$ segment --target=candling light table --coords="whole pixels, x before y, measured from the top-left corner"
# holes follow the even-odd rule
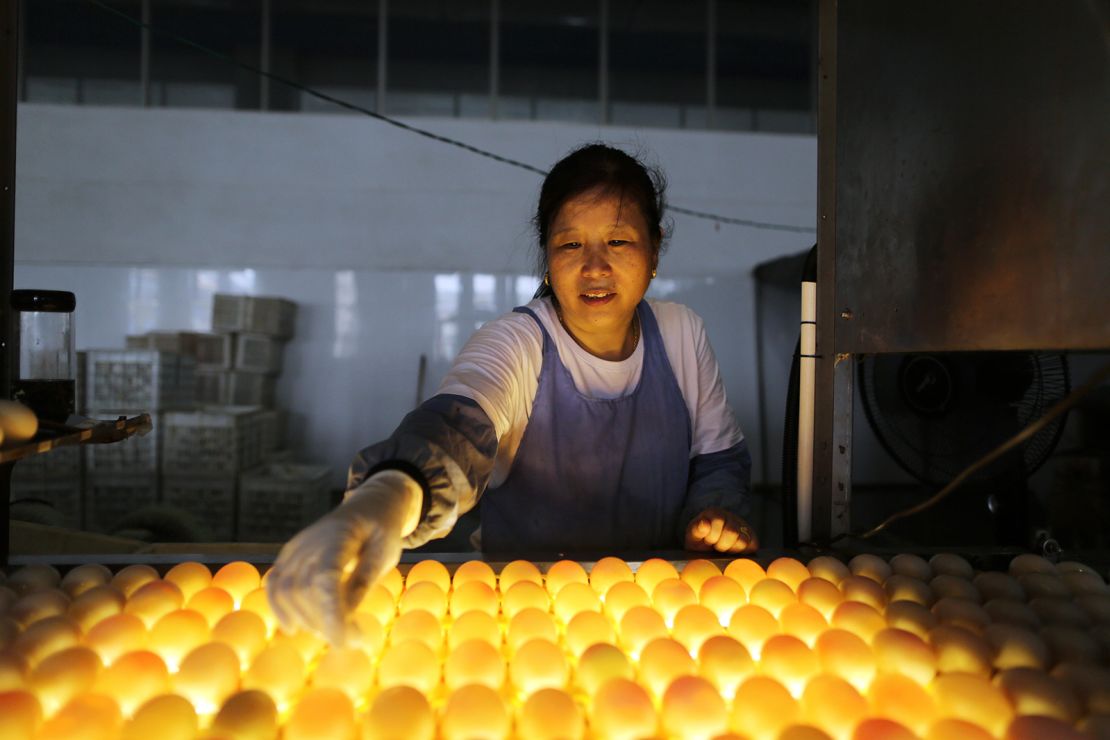
[[[63,572],[42,563],[11,569],[0,584],[0,738],[376,738],[466,740],[477,738],[747,738],[754,740],[950,738],[1057,738],[1110,736],[1110,595],[1102,574],[1085,565],[1019,554],[1005,571],[977,572],[958,554],[865,556],[851,558],[698,560],[580,561],[445,564],[432,558],[393,570],[367,593],[353,617],[357,635],[349,645],[334,648],[311,634],[282,632],[268,606],[260,568],[243,560],[212,567],[188,560],[159,571],[147,563],[114,569],[88,562]]]

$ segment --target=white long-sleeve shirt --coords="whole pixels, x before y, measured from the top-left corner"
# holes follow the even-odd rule
[[[498,447],[490,484],[494,489],[506,479],[530,416],[542,363],[542,335],[534,320],[526,314],[511,312],[481,326],[466,343],[437,392],[467,397],[479,404],[494,426]],[[652,300],[647,301],[656,318],[668,358],[689,412],[692,434],[691,457],[722,451],[739,443],[745,437],[727,400],[717,362],[700,317],[686,306],[672,302]],[[579,346],[563,328],[548,297],[532,300],[527,306],[540,318],[552,339],[579,392],[594,398],[617,398],[631,393],[640,381],[644,352],[642,339],[631,356],[618,362],[597,358]]]

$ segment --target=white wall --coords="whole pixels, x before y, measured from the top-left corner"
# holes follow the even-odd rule
[[[427,390],[431,393],[458,347],[475,324],[507,310],[530,294],[534,246],[529,222],[541,178],[364,117],[160,109],[99,108],[24,104],[19,108],[15,286],[71,289],[78,295],[78,347],[121,346],[126,333],[157,329],[206,329],[214,291],[286,296],[299,303],[297,335],[288,347],[278,398],[299,423],[290,437],[306,458],[332,464],[338,480],[355,449],[388,434],[415,399],[419,355],[431,358]],[[598,139],[639,150],[668,173],[672,203],[741,218],[812,226],[816,217],[816,139],[808,136],[618,128],[549,123],[414,118],[410,123],[545,168],[579,143]],[[767,259],[808,248],[814,236],[725,225],[677,215],[669,252],[662,260],[655,294],[686,303],[705,317],[733,405],[758,447],[752,267]]]

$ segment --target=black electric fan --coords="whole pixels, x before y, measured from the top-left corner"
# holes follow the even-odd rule
[[[868,422],[882,446],[905,471],[930,487],[939,488],[1039,417],[1070,392],[1068,365],[1064,354],[1035,352],[965,352],[867,355],[860,358],[858,366],[859,393]],[[1018,448],[978,472],[971,482],[1022,483],[1043,464],[1059,441],[1066,415],[1052,421]]]

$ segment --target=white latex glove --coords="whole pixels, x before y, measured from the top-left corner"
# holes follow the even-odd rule
[[[267,593],[272,610],[283,628],[290,631],[300,628],[320,633],[333,645],[342,645],[350,635],[348,616],[361,601],[368,588],[399,561],[402,538],[411,533],[419,522],[423,496],[421,486],[410,476],[396,469],[376,473],[348,493],[343,503],[296,535],[282,548],[267,580]]]

